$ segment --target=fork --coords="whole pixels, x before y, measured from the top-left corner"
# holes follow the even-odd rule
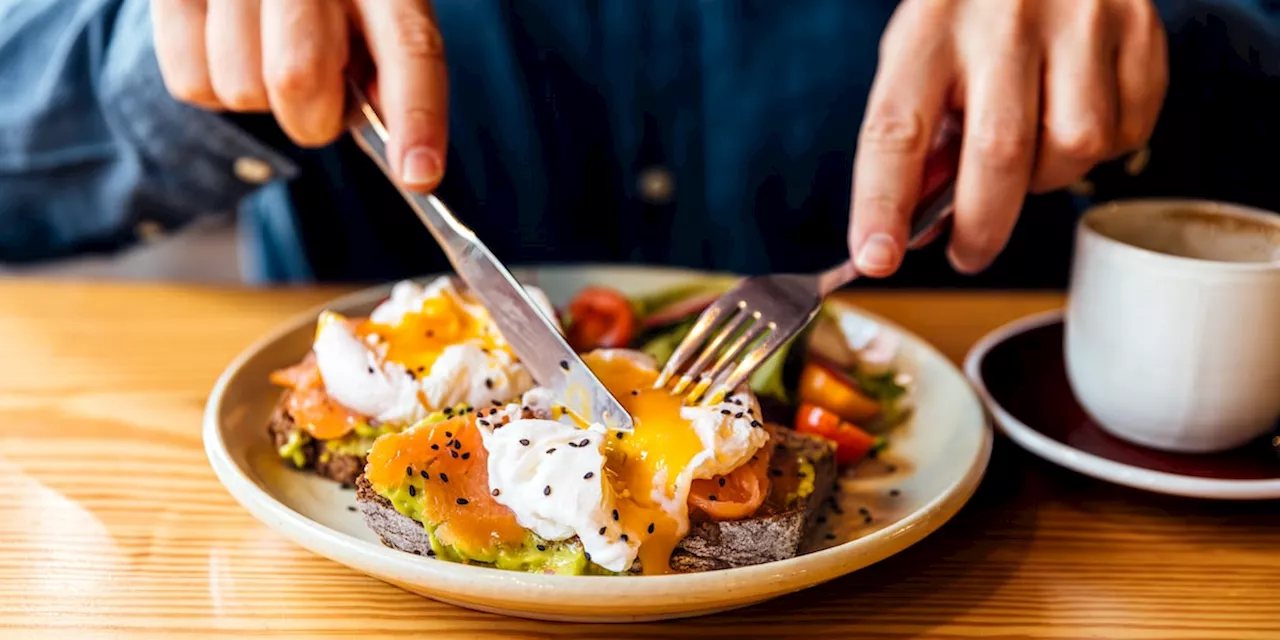
[[[716,402],[747,380],[753,372],[783,345],[802,330],[817,314],[827,295],[854,280],[858,275],[852,259],[819,274],[779,274],[747,278],[719,298],[701,314],[690,331],[674,351],[654,384],[654,388],[664,388],[674,379],[671,394],[687,393],[685,401],[696,404],[714,385],[710,400]],[[954,119],[948,118],[943,123],[925,167],[924,194],[913,215],[908,247],[915,248],[932,240],[941,223],[953,212],[955,176],[960,144],[959,126]]]

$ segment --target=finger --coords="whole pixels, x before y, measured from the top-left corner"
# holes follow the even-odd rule
[[[1110,156],[1115,142],[1116,100],[1115,43],[1107,24],[1107,10],[1103,3],[1091,0],[1073,6],[1073,10],[1060,17],[1073,22],[1066,25],[1057,24],[1046,54],[1040,143],[1031,186],[1032,191],[1040,193],[1063,188],[1074,183],[1097,164]]]
[[[168,91],[178,100],[207,108],[221,108],[220,104],[210,82],[206,55],[204,30],[205,16],[205,0],[151,0],[151,14],[157,58],[163,80]]]
[[[848,242],[858,273],[874,277],[890,276],[899,266],[907,246],[910,218],[920,196],[923,168],[933,134],[942,116],[953,68],[950,49],[945,38],[934,35],[943,33],[945,7],[940,3],[917,3],[908,7],[911,12],[896,16],[883,42],[879,65],[870,95],[858,142],[854,166],[851,215]]]
[[[285,133],[302,146],[318,146],[332,142],[343,130],[345,87],[343,73],[349,45],[346,15],[341,4],[328,0],[262,0],[262,49],[264,76],[270,106]]]
[[[1028,26],[1014,11],[1002,19],[987,20],[996,28],[982,31],[962,54],[974,61],[964,66],[966,78],[964,138],[956,190],[956,199],[949,254],[953,266],[961,272],[973,273],[984,269],[1002,249],[1012,230],[1029,185],[1038,118],[1040,55],[1027,31]]]
[[[1125,16],[1116,64],[1118,92],[1118,126],[1114,152],[1118,154],[1140,148],[1149,140],[1155,127],[1166,94],[1168,79],[1167,42],[1162,23],[1154,8],[1144,2],[1128,2],[1129,13]]]
[[[388,153],[393,171],[407,188],[423,191],[434,189],[443,175],[447,136],[447,76],[443,42],[427,3],[417,0],[357,0],[359,19],[376,68],[379,104],[390,136]]]
[[[270,107],[262,74],[261,39],[260,30],[262,8],[260,0],[216,0],[208,5],[205,32],[206,47],[211,85],[219,100],[226,108],[236,111],[267,111]]]

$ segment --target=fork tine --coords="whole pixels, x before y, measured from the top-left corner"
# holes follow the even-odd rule
[[[716,379],[718,379],[744,348],[756,340],[765,332],[772,332],[776,328],[773,322],[765,323],[759,322],[760,313],[756,311],[749,315],[755,320],[723,353],[710,370],[701,375],[698,382],[686,397],[688,403],[696,403]]]
[[[705,347],[689,367],[684,371],[672,390],[674,394],[682,393],[692,381],[698,378],[705,367],[718,353],[726,340],[748,321],[754,319],[754,315],[746,312],[744,303],[739,303],[726,323],[717,330]]]
[[[715,393],[725,392],[730,393],[744,382],[761,364],[775,353],[795,334],[816,315],[816,310],[800,322],[794,323],[782,330],[775,326],[770,334],[766,336],[762,342],[744,356],[740,361],[715,388]]]
[[[668,383],[670,379],[688,360],[695,352],[696,348],[702,344],[708,332],[717,324],[717,320],[728,310],[736,311],[742,307],[743,303],[732,305],[725,303],[723,297],[704,311],[699,317],[695,324],[673,352],[654,384],[654,388],[662,388]]]

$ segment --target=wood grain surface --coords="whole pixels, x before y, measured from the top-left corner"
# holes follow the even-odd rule
[[[685,621],[624,626],[542,623],[478,613],[419,598],[301,550],[254,520],[224,492],[206,463],[199,435],[204,397],[224,366],[255,338],[291,315],[334,296],[338,290],[250,290],[0,280],[0,636],[22,638],[269,636],[608,637],[1072,638],[1280,638],[1280,513],[1277,503],[1214,503],[1154,496],[1101,483],[1051,466],[1000,440],[984,486],[956,519],[912,549],[843,579],[743,611]],[[957,361],[980,335],[1006,321],[1062,303],[1053,295],[873,293],[854,297],[855,302],[913,329]]]

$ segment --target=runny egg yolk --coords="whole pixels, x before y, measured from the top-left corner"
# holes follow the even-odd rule
[[[384,324],[365,319],[351,324],[352,332],[363,341],[374,335],[375,344],[385,345],[384,360],[402,365],[409,371],[428,372],[447,346],[469,342],[487,350],[510,350],[486,314],[477,315],[465,307],[463,302],[452,292],[442,291],[439,295],[423,300],[420,307],[405,314],[394,324]],[[326,311],[319,319],[318,329],[331,322],[346,322],[346,318]]]
[[[682,492],[680,478],[703,450],[703,444],[690,423],[680,415],[681,399],[663,389],[652,389],[659,372],[638,365],[625,357],[605,357],[595,353],[585,356],[584,361],[634,419],[634,433],[614,432],[606,438],[606,472],[616,494],[617,516],[623,530],[640,539],[639,557],[644,574],[670,573],[669,558],[687,530],[687,493],[691,479],[685,478]]]

